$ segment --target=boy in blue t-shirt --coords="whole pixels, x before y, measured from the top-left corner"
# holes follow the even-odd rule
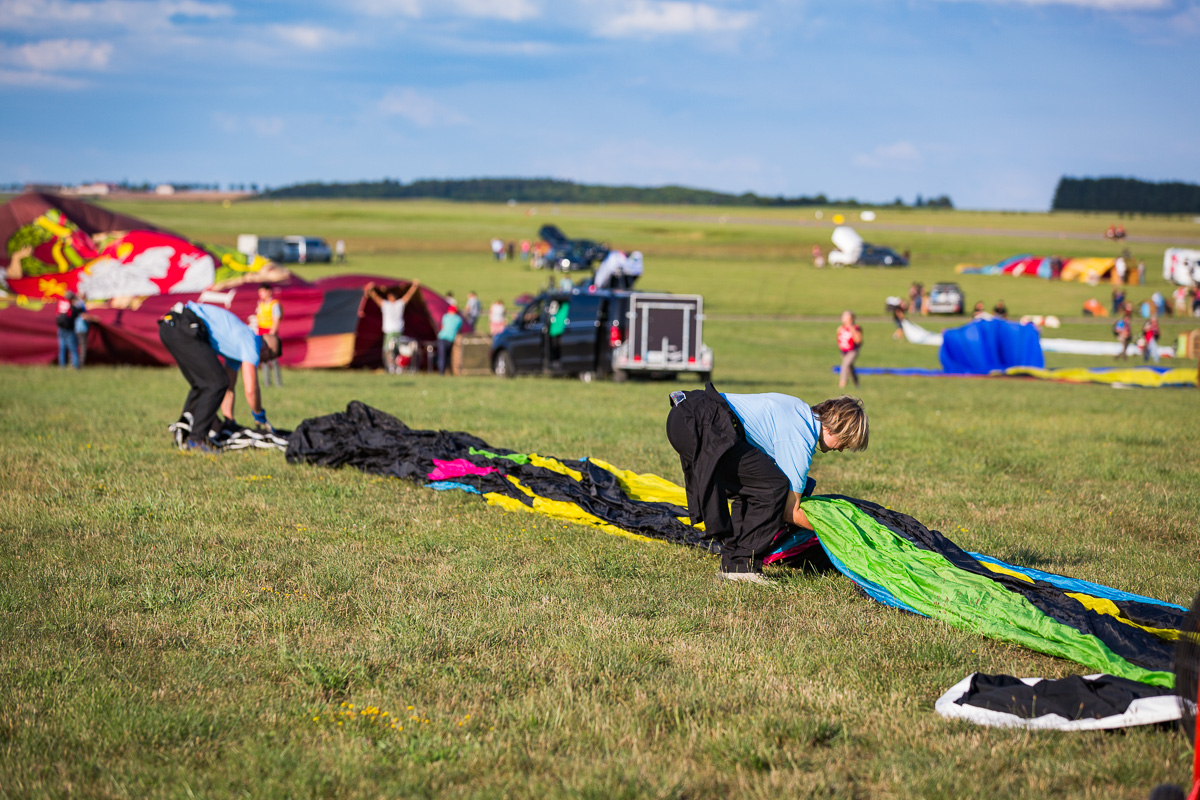
[[[786,523],[812,529],[800,502],[808,487],[808,473],[815,450],[865,450],[869,437],[869,423],[860,399],[847,396],[831,399],[810,407],[797,398],[782,394],[719,394],[710,382],[704,391],[672,392],[673,407],[667,418],[667,438],[680,457],[685,479],[689,511],[693,524],[704,522],[706,534],[722,544],[721,578],[761,583],[762,560]]]

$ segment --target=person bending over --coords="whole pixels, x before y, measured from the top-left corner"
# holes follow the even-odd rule
[[[256,424],[269,429],[266,414],[261,404],[257,369],[260,359],[261,340],[234,314],[217,306],[190,302],[176,305],[159,320],[159,336],[164,346],[173,356],[190,387],[181,416],[181,430],[187,430],[187,439],[179,441],[181,449],[213,453],[218,452],[209,444],[209,436],[214,427],[218,408],[223,406],[227,420],[233,420],[233,391],[239,368],[243,375],[245,396]]]
[[[680,457],[692,524],[704,523],[706,535],[722,545],[722,562],[719,575],[722,579],[766,583],[761,576],[762,562],[785,523],[812,529],[800,500],[812,490],[813,482],[807,477],[815,451],[864,450],[869,442],[869,422],[860,398],[846,396],[830,399],[811,407],[798,398],[783,394],[721,394],[709,383],[704,390],[672,392],[666,427],[668,439]]]

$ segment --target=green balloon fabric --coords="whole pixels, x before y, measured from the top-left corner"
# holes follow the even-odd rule
[[[1171,671],[1142,668],[1119,656],[1102,639],[1052,618],[1024,597],[991,578],[959,569],[939,553],[919,548],[844,499],[816,497],[805,500],[803,507],[828,553],[856,576],[883,587],[903,604],[920,613],[970,631],[1070,660],[1106,673],[1157,686],[1173,686]]]

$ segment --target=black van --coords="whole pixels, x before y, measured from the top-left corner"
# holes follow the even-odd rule
[[[524,307],[513,322],[493,338],[491,356],[492,371],[499,377],[512,377],[518,374],[544,374],[577,375],[586,381],[611,372],[611,338],[619,328],[608,321],[619,318],[627,301],[611,291],[548,291],[538,296]],[[564,315],[560,335],[550,336],[551,326],[559,314]]]
[[[658,377],[690,372],[707,381],[712,369],[712,352],[702,342],[702,298],[697,295],[646,294],[619,290],[601,290],[583,286],[572,289],[544,292],[525,305],[514,322],[493,338],[489,360],[495,375],[508,378],[520,374],[575,375],[585,381],[608,376],[619,382],[634,374]]]

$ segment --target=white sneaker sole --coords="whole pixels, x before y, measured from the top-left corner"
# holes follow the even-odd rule
[[[739,583],[746,583],[767,586],[776,586],[775,582],[767,579],[758,573],[732,573],[719,571],[718,576],[719,580]]]

